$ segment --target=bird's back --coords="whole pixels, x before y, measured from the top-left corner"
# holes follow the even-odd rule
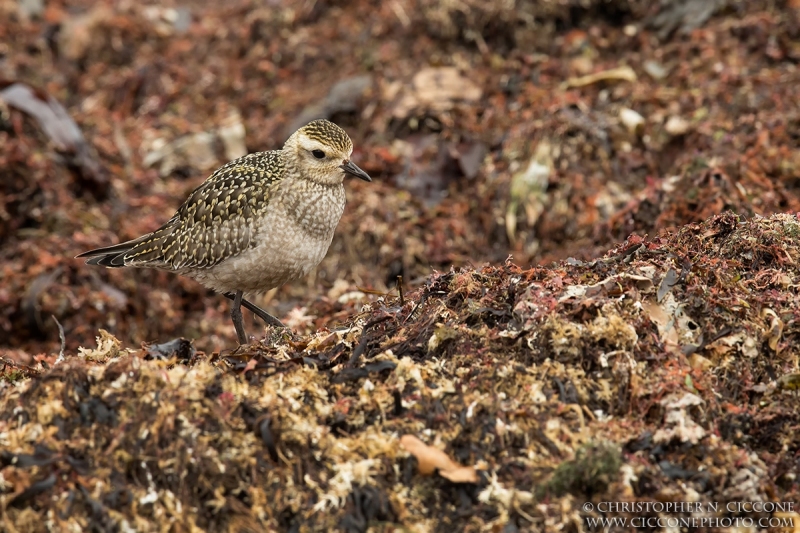
[[[157,268],[181,271],[209,268],[238,255],[255,245],[254,234],[259,220],[269,207],[277,184],[285,177],[285,165],[280,150],[250,154],[223,165],[190,194],[171,219],[156,231],[128,242],[87,252],[78,256],[91,258],[86,263],[114,267],[128,266]]]

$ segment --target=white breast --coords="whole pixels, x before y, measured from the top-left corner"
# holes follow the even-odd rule
[[[234,257],[208,269],[191,273],[192,277],[207,287],[220,292],[234,292],[240,289],[247,294],[260,293],[306,275],[319,264],[326,254],[343,211],[345,202],[344,187],[332,188],[328,187],[302,191],[302,196],[285,196],[274,199],[264,217],[256,223],[254,238],[255,246]]]

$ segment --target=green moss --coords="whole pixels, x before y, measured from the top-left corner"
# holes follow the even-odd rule
[[[561,463],[547,482],[536,490],[537,497],[551,496],[560,497],[567,493],[591,495],[596,493],[603,492],[616,477],[622,464],[621,450],[611,442],[603,441],[588,443],[580,447],[577,451],[574,459]]]
[[[709,168],[709,164],[706,158],[702,157],[695,157],[692,161],[687,167],[686,172],[690,174],[696,173]]]
[[[14,369],[0,373],[0,380],[5,381],[10,383],[14,383],[22,380],[25,378],[24,374],[21,370]]]
[[[783,229],[784,235],[793,239],[797,239],[800,235],[800,224],[792,222],[783,222]]]

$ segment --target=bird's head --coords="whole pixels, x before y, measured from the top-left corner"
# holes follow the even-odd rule
[[[341,183],[347,174],[357,177],[365,181],[371,181],[370,176],[349,159],[353,150],[352,141],[343,129],[329,121],[321,119],[313,121],[299,129],[289,137],[284,146],[284,151],[288,152],[300,174],[307,178],[321,183],[332,184]]]

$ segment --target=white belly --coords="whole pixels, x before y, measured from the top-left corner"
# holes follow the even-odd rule
[[[241,290],[250,295],[264,292],[306,275],[320,263],[326,254],[344,207],[344,194],[339,202],[338,198],[333,199],[327,209],[320,205],[300,206],[301,212],[288,213],[281,203],[276,202],[275,207],[259,224],[254,236],[256,244],[239,255],[209,268],[193,272],[188,275],[207,287],[224,293]]]

